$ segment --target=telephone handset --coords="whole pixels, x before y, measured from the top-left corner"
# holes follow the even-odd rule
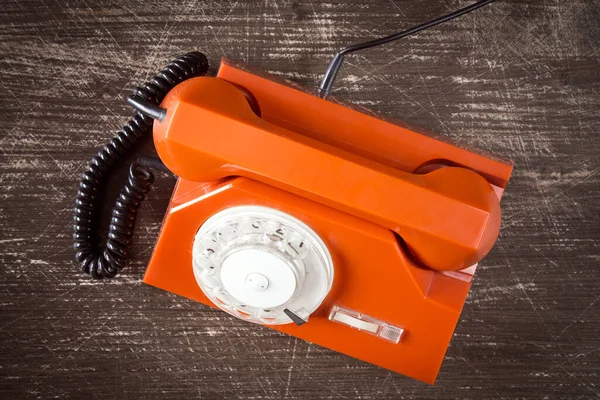
[[[500,219],[499,200],[490,184],[480,175],[466,168],[448,167],[424,174],[409,173],[335,147],[266,121],[255,114],[241,90],[224,79],[206,77],[191,79],[181,84],[165,98],[161,106],[167,110],[164,119],[154,121],[154,141],[159,155],[168,168],[181,178],[197,182],[209,182],[233,176],[242,176],[271,185],[383,226],[399,234],[413,256],[424,266],[438,270],[460,270],[479,262],[492,247],[499,233]],[[340,110],[336,115],[345,115],[345,123],[362,116]],[[377,140],[367,129],[359,133],[367,140]],[[323,104],[327,101],[310,97],[310,101]],[[312,118],[308,111],[305,118]]]
[[[500,198],[511,174],[512,162],[456,146],[404,126],[326,99],[346,54],[403,37],[457,17],[494,1],[483,0],[440,18],[388,37],[345,48],[334,57],[315,95],[223,59],[216,77],[205,77],[209,63],[204,55],[194,51],[175,60],[127,99],[138,113],[92,160],[84,174],[76,200],[74,233],[76,257],[83,271],[95,278],[112,278],[120,272],[128,255],[137,212],[153,181],[152,168],[173,173],[179,177],[143,282],[221,309],[241,319],[275,329],[433,384],[467,295],[476,265],[489,251],[498,237],[500,224]],[[151,131],[159,159],[142,157],[130,167],[129,178],[114,207],[105,249],[94,243],[97,200],[111,168]]]

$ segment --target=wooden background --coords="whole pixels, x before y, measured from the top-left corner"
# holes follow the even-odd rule
[[[118,279],[96,282],[80,274],[72,261],[71,236],[72,205],[79,177],[89,159],[132,113],[123,100],[131,90],[175,56],[196,48],[208,54],[214,70],[222,54],[307,86],[315,86],[333,53],[346,45],[390,33],[468,4],[466,0],[318,2],[314,1],[189,1],[1,0],[0,13],[0,397],[114,399],[147,398],[256,399],[539,398],[592,398],[600,396],[600,192],[600,2],[596,0],[501,0],[473,14],[406,40],[349,57],[334,94],[346,100],[514,159],[516,168],[503,200],[503,228],[495,248],[480,267],[436,385],[430,386],[232,317],[140,283],[174,182],[161,177],[142,209],[132,263]]]

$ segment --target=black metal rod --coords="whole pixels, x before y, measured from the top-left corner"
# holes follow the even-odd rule
[[[147,101],[135,96],[131,96],[127,98],[127,103],[134,107],[137,111],[146,116],[156,120],[162,121],[166,115],[167,110],[158,106],[149,101]]]
[[[496,0],[482,0],[473,4],[436,19],[397,33],[381,38],[362,43],[357,44],[344,48],[334,56],[325,73],[318,89],[318,93],[319,97],[323,98],[327,97],[330,93],[335,79],[343,62],[345,55],[354,52],[388,43],[417,33],[434,26],[448,21],[475,10]]]

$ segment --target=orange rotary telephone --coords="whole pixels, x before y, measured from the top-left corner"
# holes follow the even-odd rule
[[[464,14],[492,1],[481,1],[446,16],[392,36],[345,49],[334,57],[316,96],[223,59],[216,77],[203,77],[209,65],[204,54],[192,52],[176,60],[128,99],[138,112],[129,124],[93,159],[81,182],[75,213],[75,246],[82,269],[96,278],[115,276],[122,268],[132,236],[136,214],[152,182],[152,168],[173,172],[178,178],[144,282],[228,312],[236,317],[272,328],[429,383],[433,384],[467,295],[476,264],[492,249],[500,228],[500,198],[511,173],[513,163],[468,150],[326,99],[345,54],[391,41]],[[101,251],[93,244],[96,201],[107,172],[142,137],[151,130],[160,160],[143,158],[132,165],[128,180],[113,211],[106,248]]]

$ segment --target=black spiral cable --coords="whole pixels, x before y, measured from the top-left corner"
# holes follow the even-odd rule
[[[134,145],[151,132],[153,115],[137,111],[130,121],[93,157],[80,181],[74,211],[74,240],[75,258],[84,272],[97,279],[114,277],[122,270],[124,261],[128,258],[137,213],[155,178],[149,168],[161,168],[154,162],[142,158],[131,165],[127,182],[120,193],[113,209],[106,246],[103,250],[94,241],[97,226],[95,222],[99,213],[98,199],[105,187],[107,178],[114,165],[126,157]],[[136,88],[129,100],[157,107],[172,88],[187,79],[205,74],[208,69],[208,61],[205,55],[199,52],[190,52],[172,61],[148,82]]]

